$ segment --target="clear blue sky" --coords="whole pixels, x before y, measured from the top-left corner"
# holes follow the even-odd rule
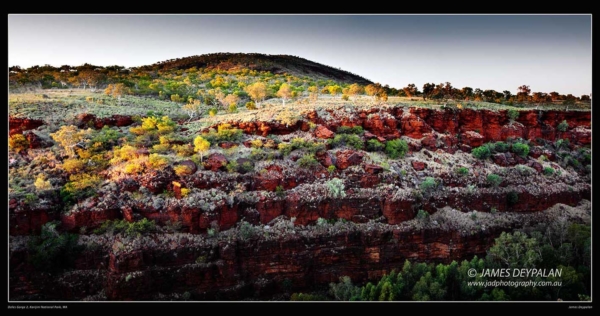
[[[22,67],[49,64],[54,66],[82,64],[140,66],[168,59],[218,52],[252,52],[294,55],[352,72],[377,82],[399,88],[413,82],[420,88],[427,82],[439,83],[449,81],[456,87],[470,86],[474,88],[515,91],[519,85],[528,84],[533,91],[569,93],[577,95],[592,93],[591,15],[321,15],[69,15],[9,15],[9,66],[18,65]]]

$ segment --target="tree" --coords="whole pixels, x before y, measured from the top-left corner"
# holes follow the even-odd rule
[[[82,146],[82,144],[87,138],[91,131],[90,129],[86,130],[79,130],[76,126],[70,125],[64,125],[56,132],[49,135],[62,146],[67,154],[72,157],[75,156],[75,152],[74,147],[79,145]]]
[[[591,99],[589,95],[582,95],[580,99],[583,102],[587,102],[591,101]]]
[[[463,95],[466,99],[470,99],[473,95],[473,88],[469,87],[463,87],[462,90],[461,89]]]
[[[430,98],[433,93],[435,89],[435,84],[431,83],[425,83],[423,87],[423,100],[425,100],[428,98]]]
[[[328,92],[334,97],[335,97],[335,95],[342,93],[342,88],[338,85],[331,85],[327,87]]]
[[[554,92],[550,92],[549,94],[552,100],[552,101],[556,101],[560,99],[559,98],[560,94],[558,92],[552,91]]]
[[[320,89],[316,86],[310,86],[309,88],[308,86],[309,97],[312,102],[316,102],[318,98],[319,90]]]
[[[210,148],[210,144],[207,140],[200,136],[197,136],[194,140],[194,150],[200,154],[201,162],[203,158],[203,154],[207,152]]]
[[[351,97],[354,96],[361,94],[364,92],[364,88],[360,85],[356,83],[354,83],[347,88],[347,95]]]
[[[186,104],[182,106],[182,110],[188,115],[190,119],[189,118],[190,121],[200,114],[199,112],[201,108],[201,102],[198,100],[188,100],[190,101]]]
[[[248,95],[257,103],[255,104],[260,105],[260,102],[264,100],[264,99],[267,95],[267,87],[265,83],[261,82],[256,82],[253,84],[249,85],[243,89],[248,93]]]
[[[388,97],[384,87],[382,87],[380,83],[376,83],[374,84],[370,84],[365,87],[365,91],[367,95],[373,96],[374,99],[377,100],[387,101]]]
[[[285,106],[285,101],[291,97],[292,92],[291,88],[287,83],[283,83],[277,92],[277,96],[283,99],[283,106]]]
[[[504,90],[503,92],[503,96],[506,101],[510,100],[510,99],[512,96],[511,92],[507,90]]]
[[[106,95],[110,95],[117,98],[120,103],[122,95],[131,93],[131,90],[126,86],[122,83],[118,83],[116,84],[109,84],[107,88],[103,91]]]
[[[523,85],[518,87],[517,100],[520,102],[527,102],[528,100],[529,95],[531,92],[531,90],[529,86],[527,85]]]
[[[237,105],[240,99],[239,96],[238,96],[234,94],[228,94],[223,100],[223,101],[226,106],[230,106],[233,104]]]
[[[405,87],[403,89],[407,97],[412,97],[417,95],[418,94],[418,90],[415,84],[414,83],[410,83],[412,84],[409,84]]]

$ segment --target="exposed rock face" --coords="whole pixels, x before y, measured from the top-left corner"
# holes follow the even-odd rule
[[[9,135],[11,136],[15,134],[22,134],[24,131],[38,128],[38,127],[43,125],[45,123],[41,120],[24,118],[9,117]]]
[[[480,134],[474,131],[468,131],[462,134],[462,139],[465,145],[472,147],[477,147],[481,146],[484,142],[485,138]]]
[[[52,144],[46,141],[39,136],[33,132],[24,132],[23,135],[25,136],[29,143],[29,148],[31,149],[44,148],[52,146]]]
[[[167,187],[175,178],[175,174],[172,168],[170,166],[160,170],[153,170],[148,172],[143,175],[139,181],[140,185],[146,188],[154,194],[162,193]]]
[[[323,139],[327,139],[335,137],[334,136],[334,132],[333,132],[326,127],[321,125],[320,125],[316,127],[314,133],[315,137]]]
[[[77,116],[77,120],[75,125],[81,128],[91,128],[100,129],[106,126],[115,126],[119,127],[128,126],[134,123],[132,116],[120,115],[113,115],[109,117],[99,118],[92,114],[86,113],[82,113]]]
[[[213,153],[205,160],[204,165],[205,169],[215,171],[222,169],[224,169],[228,162],[226,158],[223,154],[217,153]]]
[[[361,163],[364,155],[363,153],[351,150],[345,150],[343,151],[338,151],[336,154],[336,167],[342,170],[354,165],[357,165]]]

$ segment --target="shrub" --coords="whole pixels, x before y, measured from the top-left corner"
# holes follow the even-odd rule
[[[385,151],[388,156],[393,159],[399,158],[403,158],[408,151],[408,145],[405,140],[398,139],[394,139],[396,140],[391,140],[386,142]]]
[[[362,135],[364,132],[363,128],[360,126],[349,127],[347,126],[339,126],[337,130],[337,134],[353,134]]]
[[[128,162],[123,169],[126,174],[137,174],[141,173],[144,169],[143,165],[141,164],[137,161],[130,161],[132,162]]]
[[[34,183],[36,190],[41,191],[48,190],[52,188],[52,186],[49,180],[46,180],[44,175],[43,174],[39,174],[36,179]]]
[[[187,197],[191,190],[187,188],[182,188],[181,191],[181,196],[183,197]]]
[[[251,141],[250,142],[251,146],[255,148],[259,148],[263,147],[263,143],[262,140],[258,139],[256,139]]]
[[[15,134],[9,137],[9,148],[13,151],[17,153],[27,149],[29,146],[29,142],[25,137],[24,135],[20,134]]]
[[[549,167],[545,167],[543,170],[544,175],[550,176],[554,174],[555,172],[555,170],[553,168]]]
[[[253,237],[257,234],[257,231],[255,227],[251,224],[245,221],[241,221],[238,227],[239,232],[240,236],[243,240],[247,240]]]
[[[228,109],[230,113],[236,113],[238,112],[237,107],[238,106],[234,103],[233,103],[229,105]]]
[[[93,232],[96,234],[101,234],[106,233],[111,234],[122,234],[129,237],[141,236],[152,232],[156,230],[156,225],[154,221],[150,221],[146,218],[139,221],[131,223],[123,219],[121,220],[109,220],[105,222],[98,228]]]
[[[333,165],[330,165],[327,169],[330,174],[332,174],[336,169],[337,168]]]
[[[342,100],[347,101],[349,100],[349,96],[347,94],[343,94],[341,98]]]
[[[557,126],[557,130],[561,132],[565,132],[568,128],[569,126],[566,120],[562,120],[564,121],[562,122]]]
[[[209,117],[210,115],[211,117],[216,115],[218,113],[218,109],[216,108],[212,108],[208,110]]]
[[[346,194],[344,190],[345,186],[344,185],[343,180],[342,180],[338,178],[334,178],[326,182],[326,184],[329,194],[334,198],[338,198],[342,197],[342,198],[346,196]]]
[[[241,140],[242,136],[242,130],[235,128],[233,128],[230,124],[225,123],[221,124],[217,127],[217,136],[218,136],[217,140],[220,141],[225,141],[236,142]]]
[[[254,102],[250,101],[246,103],[245,106],[248,110],[256,110],[257,108]]]
[[[517,142],[512,145],[512,151],[522,157],[527,157],[527,156],[529,152],[529,147],[528,145],[523,143]]]
[[[67,172],[71,174],[75,173],[79,173],[85,170],[85,166],[86,164],[84,160],[73,158],[71,159],[65,159],[63,162],[63,169]]]
[[[507,202],[509,205],[513,205],[517,203],[519,199],[518,195],[519,194],[514,191],[512,191],[507,194]]]
[[[367,142],[366,150],[373,152],[378,151],[383,151],[385,148],[385,144],[384,144],[380,142],[376,139],[372,139],[368,141]]]
[[[186,165],[177,165],[173,167],[173,168],[177,176],[184,176],[192,174],[192,168]]]
[[[282,197],[285,196],[285,192],[284,188],[280,185],[279,184],[276,188],[275,192],[278,197]]]
[[[416,218],[421,221],[424,221],[428,219],[429,217],[429,213],[421,209],[419,209],[417,213]]]
[[[363,148],[364,147],[364,143],[360,137],[356,135],[352,134],[339,134],[334,137],[334,139],[330,139],[329,142],[333,147],[340,147],[345,145],[354,148],[358,150]]]
[[[181,157],[186,157],[191,156],[194,152],[194,151],[193,147],[188,144],[185,144],[181,145],[172,145],[172,150],[175,151],[176,154]]]
[[[74,262],[77,255],[82,249],[78,244],[78,235],[67,233],[60,234],[56,228],[59,222],[48,222],[42,226],[41,232],[40,236],[31,236],[28,243],[29,255],[29,259],[36,269],[40,271],[55,272],[71,266]]]
[[[169,151],[170,147],[170,145],[168,144],[157,144],[152,147],[152,152],[155,153],[165,153]]]
[[[491,155],[490,146],[488,146],[487,144],[473,149],[472,151],[472,155],[476,158],[483,160],[484,160],[490,157]]]
[[[509,145],[504,142],[500,141],[499,141],[494,144],[494,151],[499,152],[507,152],[509,149]]]
[[[325,301],[329,300],[325,296],[317,294],[297,293],[293,293],[290,298],[291,301]]]
[[[315,167],[319,165],[319,162],[315,159],[314,155],[310,154],[304,154],[299,160],[298,158],[297,164],[301,167],[310,169]]]
[[[148,160],[148,164],[149,168],[157,170],[161,169],[167,166],[169,162],[168,161],[166,157],[161,156],[157,154],[151,154]]]
[[[461,167],[457,169],[456,172],[458,175],[463,176],[467,175],[469,172],[468,168],[464,167]]]
[[[502,181],[502,179],[499,175],[495,174],[489,174],[487,177],[487,183],[494,187],[498,187]]]
[[[424,181],[420,184],[420,188],[423,193],[428,194],[432,193],[437,187],[438,183],[436,181],[433,177],[426,177]]]
[[[507,112],[507,115],[511,121],[514,121],[519,116],[519,112],[518,111],[513,109],[509,109]]]
[[[239,166],[237,162],[238,161],[232,160],[227,163],[226,168],[228,172],[232,172],[232,173],[237,171]]]

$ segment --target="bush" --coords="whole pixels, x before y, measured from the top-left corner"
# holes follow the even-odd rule
[[[218,113],[218,109],[216,108],[212,108],[208,110],[209,117],[210,115],[211,117],[216,115]]]
[[[48,222],[42,226],[41,232],[40,236],[31,236],[28,243],[29,259],[36,269],[40,271],[55,272],[66,268],[72,266],[78,253],[81,251],[81,246],[78,245],[78,235],[68,233],[60,234],[56,228],[59,222]]]
[[[280,185],[279,184],[276,188],[275,192],[278,197],[283,197],[285,196],[285,192],[284,188]]]
[[[507,112],[507,115],[511,121],[514,121],[519,116],[519,112],[518,111],[513,109],[509,109]]]
[[[36,179],[34,183],[35,188],[39,191],[43,191],[48,190],[52,188],[52,186],[49,180],[46,180],[44,175],[43,174],[39,174]]]
[[[150,221],[146,218],[139,221],[131,223],[123,219],[121,220],[106,221],[98,228],[93,232],[96,234],[101,234],[106,233],[111,234],[122,234],[126,236],[131,237],[140,236],[145,234],[150,233],[156,230],[156,225],[154,221]]]
[[[428,195],[434,192],[438,185],[437,181],[432,177],[426,177],[424,181],[420,184],[420,188],[424,195]]]
[[[564,121],[562,122],[557,126],[557,130],[561,132],[565,132],[568,128],[569,126],[566,120],[562,120]]]
[[[257,229],[251,224],[245,221],[241,221],[238,227],[239,232],[240,236],[243,240],[247,240],[253,237],[257,234]]]
[[[27,149],[29,146],[29,142],[25,137],[24,135],[20,134],[15,134],[9,137],[9,148],[13,151],[17,153]]]
[[[507,152],[509,149],[509,145],[504,142],[500,141],[499,141],[494,144],[494,151],[499,152]]]
[[[65,159],[63,162],[63,168],[66,172],[71,174],[78,173],[79,173],[85,170],[86,162],[80,159],[72,158],[74,159]]]
[[[395,139],[395,140],[388,141],[386,142],[385,151],[388,156],[393,159],[399,158],[403,158],[408,151],[408,144],[403,140],[399,139]]]
[[[464,167],[461,167],[457,169],[456,172],[458,175],[463,176],[467,175],[469,172],[468,168]]]
[[[429,213],[421,209],[419,210],[418,211],[416,217],[418,220],[423,221],[427,220],[429,217]]]
[[[494,187],[498,187],[502,181],[502,179],[499,175],[495,174],[489,174],[487,177],[487,183]]]
[[[305,168],[311,169],[314,168],[319,165],[319,162],[315,159],[314,155],[310,154],[305,154],[299,159],[298,159],[297,163],[300,167]]]
[[[545,167],[543,170],[544,175],[549,176],[553,175],[555,172],[555,170],[553,168],[549,167]]]
[[[517,203],[519,199],[518,194],[516,192],[512,191],[507,194],[507,202],[509,205],[513,205]]]
[[[192,168],[186,165],[177,165],[173,167],[173,168],[177,176],[184,176],[192,174]]]
[[[148,167],[152,169],[157,170],[161,169],[167,166],[169,162],[168,161],[166,157],[161,156],[157,154],[152,154],[149,156],[148,163]]]
[[[345,197],[346,195],[344,189],[345,187],[342,180],[338,178],[334,178],[326,182],[326,184],[329,194],[334,198]]]
[[[363,148],[364,147],[364,143],[360,137],[356,135],[352,134],[339,134],[334,137],[334,139],[330,139],[329,142],[333,147],[340,147],[345,145],[353,148],[359,150]]]
[[[512,151],[522,157],[527,157],[527,156],[529,152],[529,147],[528,145],[523,143],[518,142],[512,145]]]
[[[237,111],[237,105],[234,103],[233,103],[229,105],[228,109],[230,113],[237,113],[238,109]]]
[[[341,98],[342,100],[347,101],[349,100],[349,96],[345,94],[343,94]]]
[[[330,165],[327,169],[330,174],[332,174],[336,169],[337,168],[333,165]]]
[[[250,101],[245,104],[245,107],[249,110],[256,110],[257,108],[254,102]]]
[[[362,135],[364,132],[363,128],[360,126],[349,127],[347,126],[340,126],[339,128],[338,126],[337,133],[340,134],[351,134]]]
[[[490,146],[488,146],[487,144],[473,149],[472,151],[472,155],[476,158],[483,160],[484,160],[490,157],[491,155]]]
[[[368,141],[367,140],[367,144],[366,149],[371,152],[382,151],[385,149],[385,144],[384,144],[380,142],[376,139],[372,139]]]
[[[262,140],[258,139],[256,139],[251,141],[250,140],[251,147],[255,148],[259,148],[263,147],[263,143]]]

